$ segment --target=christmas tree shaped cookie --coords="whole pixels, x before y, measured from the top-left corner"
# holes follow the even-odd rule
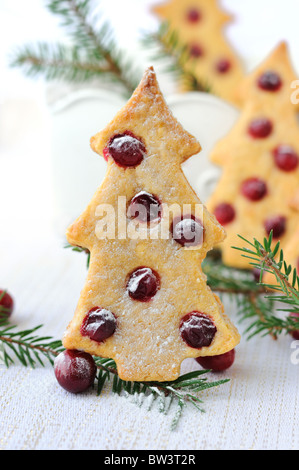
[[[288,108],[290,112],[297,112],[296,107],[291,101],[291,84],[296,78],[295,72],[290,61],[287,44],[281,41],[267,59],[243,80],[236,93],[240,104],[244,106],[252,107],[252,112],[262,113],[264,109],[266,114],[274,116],[275,120],[283,121],[286,117],[285,112],[289,115]],[[246,110],[241,114],[240,118],[230,133],[229,138],[225,138],[218,142],[211,155],[211,159],[214,163],[222,165],[230,156],[231,152],[231,141],[233,140],[239,143],[243,147],[244,141],[239,139],[246,131],[248,116]]]
[[[67,237],[70,244],[84,247],[90,251],[90,264],[88,274],[74,316],[64,336],[63,343],[67,349],[79,349],[97,356],[113,358],[116,362],[119,375],[123,380],[148,381],[166,381],[178,378],[181,363],[185,358],[218,355],[233,349],[239,341],[238,332],[223,313],[223,307],[218,298],[208,287],[200,265],[210,249],[225,238],[224,230],[200,202],[181,171],[181,163],[200,150],[200,144],[174,119],[161,94],[153,69],[149,67],[135,92],[127,104],[104,130],[91,139],[92,149],[107,159],[108,169],[105,179],[85,211],[68,230]],[[120,205],[124,206],[124,215],[120,209]],[[116,235],[112,234],[116,225]]]
[[[186,70],[192,71],[199,82],[205,84],[210,88],[211,92],[230,102],[237,103],[235,91],[244,77],[243,67],[239,59],[234,51],[227,41],[224,34],[224,26],[232,20],[231,16],[221,10],[218,4],[218,0],[170,0],[153,8],[154,12],[164,21],[168,22],[170,31],[175,31],[178,35],[180,43],[188,48],[190,53],[190,58],[186,64]]]
[[[243,246],[243,242],[238,238],[238,234],[250,240],[254,238],[261,240],[273,230],[274,243],[280,240],[284,247],[295,231],[299,217],[292,209],[289,203],[299,185],[299,130],[295,107],[290,104],[290,97],[286,89],[290,74],[290,65],[286,65],[287,57],[286,47],[280,45],[278,49],[280,60],[283,56],[284,68],[280,63],[277,70],[277,53],[272,54],[272,61],[266,60],[266,67],[260,66],[259,71],[276,71],[282,85],[275,90],[248,88],[248,98],[238,121],[229,134],[216,145],[211,155],[212,161],[223,166],[223,173],[208,203],[209,210],[215,214],[218,220],[226,229],[227,237],[221,248],[225,264],[242,268],[250,268],[249,260],[240,256],[239,252],[230,247],[235,246]],[[257,76],[266,84],[265,75],[258,73],[247,83],[256,83]],[[276,81],[272,78],[272,84]]]
[[[248,97],[263,102],[266,107],[275,107],[280,108],[289,105],[291,108],[295,106],[291,100],[291,95],[292,91],[291,84],[297,79],[296,74],[292,65],[290,59],[287,43],[282,40],[265,61],[257,67],[255,71],[244,78],[236,93],[237,98],[241,107],[247,101]],[[299,104],[295,107],[299,108]],[[275,99],[272,98],[274,94]]]

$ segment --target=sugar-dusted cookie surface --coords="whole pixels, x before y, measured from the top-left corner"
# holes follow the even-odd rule
[[[271,111],[249,103],[244,109],[241,117],[236,126],[220,145],[227,148],[223,165],[223,172],[215,189],[207,204],[208,209],[215,214],[219,222],[223,224],[227,234],[227,239],[220,245],[224,263],[228,265],[243,268],[250,268],[249,260],[240,256],[240,253],[231,247],[244,245],[238,234],[251,241],[255,238],[261,241],[273,230],[275,244],[279,239],[284,247],[297,228],[298,214],[291,208],[289,203],[299,184],[299,130],[296,115],[292,110],[284,113],[284,119],[274,120]],[[252,137],[249,131],[251,127],[255,129],[262,129],[263,136],[269,133],[268,137],[258,138]]]
[[[221,354],[234,348],[239,341],[239,334],[223,312],[223,305],[206,285],[206,279],[201,269],[201,263],[209,250],[225,238],[224,230],[200,202],[181,171],[181,162],[200,151],[200,145],[175,119],[168,108],[160,91],[153,68],[149,68],[132,97],[105,129],[90,140],[94,151],[105,157],[108,167],[106,177],[85,211],[68,230],[67,237],[70,244],[82,246],[90,251],[90,264],[88,274],[73,319],[69,325],[63,339],[64,346],[69,349],[80,349],[97,356],[113,358],[116,362],[119,375],[123,380],[148,381],[164,381],[176,379],[180,372],[180,364],[185,358]],[[118,227],[116,237],[101,237],[99,227],[101,223],[100,213],[103,203],[108,215],[108,225]],[[122,230],[136,227],[137,232],[144,233],[142,237],[118,236],[121,219],[119,213],[119,197],[125,198],[125,216],[122,220]],[[189,203],[189,213],[178,221],[176,211]],[[199,236],[194,239],[196,245],[188,244],[192,238],[185,236],[190,228]],[[164,225],[166,237],[154,237],[153,232]],[[175,209],[170,218],[166,217],[168,207],[174,204]],[[201,217],[194,217],[194,207],[201,207]],[[180,230],[187,226],[187,232]]]
[[[273,107],[273,113],[276,106],[278,110],[282,107],[288,106],[299,109],[299,104],[292,103],[291,96],[294,91],[292,85],[299,77],[296,73],[291,62],[287,43],[282,40],[278,45],[269,55],[267,59],[262,62],[255,70],[244,78],[236,92],[237,99],[241,107],[247,101],[249,96],[252,99],[258,100],[268,106]]]
[[[225,27],[233,18],[220,8],[218,0],[169,0],[154,7],[153,11],[162,20],[168,23],[170,31],[174,31],[177,33],[180,43],[188,47],[191,56],[186,65],[186,70],[192,71],[199,82],[208,87],[213,93],[226,100],[235,104],[240,103],[235,95],[236,89],[240,84],[244,76],[243,66],[236,53],[230,45],[225,37]]]

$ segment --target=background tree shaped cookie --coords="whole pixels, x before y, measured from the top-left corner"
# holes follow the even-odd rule
[[[216,145],[211,155],[212,161],[223,166],[223,173],[208,203],[208,207],[216,216],[219,222],[226,227],[227,238],[221,247],[224,263],[230,266],[249,268],[249,260],[242,258],[238,252],[230,247],[242,245],[242,241],[238,238],[238,234],[250,239],[262,239],[273,230],[274,243],[281,239],[283,248],[295,231],[298,221],[298,216],[288,204],[299,185],[299,130],[295,107],[290,102],[290,95],[287,90],[291,74],[291,70],[285,45],[279,45],[278,50],[271,55],[272,60],[267,59],[266,66],[261,66],[247,82],[254,84],[249,89],[248,99],[238,121],[229,134]],[[266,83],[269,77],[265,79],[268,70],[272,75],[271,83],[280,81],[281,85],[275,90],[256,90],[259,81]],[[279,55],[280,61],[276,62]]]
[[[199,82],[204,84],[209,87],[211,92],[226,100],[236,104],[238,101],[235,95],[236,88],[240,83],[244,76],[243,67],[240,60],[226,39],[223,31],[226,24],[232,20],[232,17],[220,9],[218,4],[218,0],[169,0],[168,2],[154,7],[153,10],[160,18],[167,22],[169,26],[169,30],[177,32],[179,40],[181,44],[188,47],[190,55],[190,59],[186,62],[186,70],[192,72]]]
[[[112,358],[116,361],[119,375],[124,380],[144,381],[149,380],[168,381],[178,377],[181,363],[185,358],[218,355],[233,349],[239,341],[238,332],[223,313],[223,306],[206,284],[206,279],[201,270],[201,263],[210,249],[225,237],[224,230],[200,203],[181,170],[181,163],[200,150],[200,145],[174,118],[161,95],[154,71],[151,67],[146,72],[139,86],[127,104],[104,130],[91,139],[92,149],[105,157],[108,163],[108,170],[105,179],[85,211],[68,230],[67,237],[71,244],[83,247],[90,251],[90,265],[86,282],[83,288],[74,317],[67,330],[62,343],[68,349],[81,349],[94,355]],[[100,236],[99,226],[102,222],[99,216],[103,203],[107,211],[106,223],[114,227],[114,214],[117,214],[116,223],[120,227],[119,196],[126,198],[124,226],[128,233],[130,226],[147,237],[136,237],[121,236],[120,230],[115,237]],[[168,237],[154,235],[164,223]],[[178,217],[178,213],[186,203],[190,212]],[[175,207],[168,221],[167,208],[171,206]],[[194,216],[197,205],[201,208],[201,217]]]

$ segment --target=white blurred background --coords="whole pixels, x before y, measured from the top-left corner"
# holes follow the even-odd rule
[[[49,13],[43,0],[0,0],[0,150],[0,170],[1,174],[0,193],[0,242],[8,243],[15,239],[18,243],[40,238],[46,232],[52,230],[53,190],[51,179],[51,120],[45,98],[45,84],[43,79],[26,78],[20,70],[9,68],[9,58],[16,46],[40,40],[51,42],[67,40],[64,30],[58,26],[58,19]],[[265,57],[281,39],[288,40],[293,61],[299,72],[299,41],[298,28],[299,0],[222,0],[222,5],[235,15],[235,22],[227,28],[227,34],[231,42],[242,57],[249,71]],[[158,23],[150,12],[150,6],[158,2],[151,0],[98,0],[99,8],[114,28],[116,38],[124,49],[130,50],[133,58],[143,66],[144,57],[139,53],[136,47],[141,31],[155,29]]]

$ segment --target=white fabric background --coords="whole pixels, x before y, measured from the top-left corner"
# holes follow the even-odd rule
[[[244,337],[237,349],[237,357],[233,368],[216,377],[230,377],[230,383],[203,393],[205,414],[187,408],[177,431],[170,432],[171,413],[165,417],[154,410],[150,412],[112,394],[107,387],[100,398],[92,391],[79,396],[70,395],[61,389],[56,382],[51,367],[34,369],[14,366],[7,370],[0,365],[0,449],[276,449],[297,449],[299,445],[298,419],[299,415],[298,392],[299,366],[291,363],[291,337],[283,337],[276,342],[269,338],[246,341]],[[55,188],[51,187],[50,119],[44,101],[44,86],[42,81],[33,82],[24,78],[20,72],[10,70],[7,65],[7,55],[13,44],[42,38],[47,40],[60,33],[55,22],[43,8],[43,2],[36,0],[30,2],[0,0],[0,19],[1,43],[5,45],[0,56],[1,78],[0,103],[0,161],[1,165],[0,206],[0,288],[8,288],[15,298],[16,306],[12,321],[22,329],[44,323],[43,333],[60,338],[73,313],[86,273],[85,256],[63,249],[64,240],[56,236],[52,223],[52,195]],[[297,30],[298,2],[289,0],[283,2],[271,0],[247,1],[226,0],[224,4],[237,13],[238,24],[230,29],[229,33],[236,46],[246,59],[249,67],[261,60],[280,39],[288,39],[294,59],[299,46]],[[112,11],[118,34],[133,44],[136,32],[145,20],[152,24],[145,7],[152,2],[139,0],[115,1],[100,3]],[[186,361],[183,366],[184,372],[197,366],[196,361]],[[236,312],[226,305],[228,313],[237,324]],[[135,29],[127,26],[134,18],[138,18],[138,28],[135,21]],[[134,7],[136,15],[129,14]],[[126,3],[125,12],[120,8]]]

